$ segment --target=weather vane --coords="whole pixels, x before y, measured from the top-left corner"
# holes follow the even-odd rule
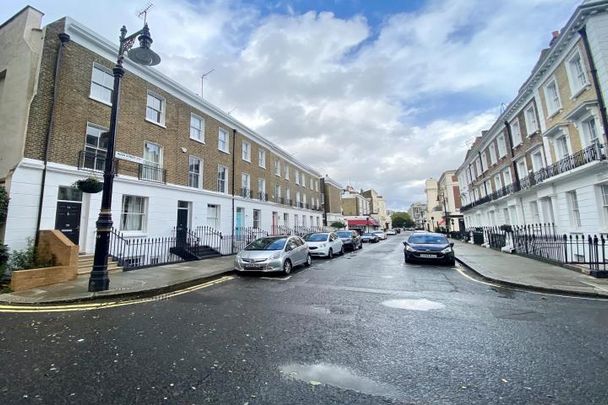
[[[154,5],[151,1],[148,5],[137,14],[139,18],[142,18],[143,15],[144,24],[148,23],[147,22],[147,14],[148,12]]]

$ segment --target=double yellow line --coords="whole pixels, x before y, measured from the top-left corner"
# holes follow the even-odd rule
[[[63,312],[86,311],[118,307],[159,301],[169,299],[181,295],[189,293],[234,279],[236,276],[224,276],[218,279],[193,286],[180,290],[151,297],[142,298],[120,301],[110,301],[95,303],[80,303],[61,305],[0,305],[0,313],[23,313],[46,312]]]

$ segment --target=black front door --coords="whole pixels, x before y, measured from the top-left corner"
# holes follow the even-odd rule
[[[79,241],[81,206],[81,202],[57,201],[57,207],[55,229],[59,230],[67,236],[74,244],[78,245]]]
[[[186,245],[188,225],[189,209],[189,203],[184,201],[178,201],[177,219],[176,236],[176,246],[184,246]]]

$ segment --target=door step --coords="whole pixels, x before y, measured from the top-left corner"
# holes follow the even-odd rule
[[[79,255],[78,263],[78,267],[77,274],[79,275],[90,274],[93,265],[94,257],[93,255]],[[108,272],[116,272],[124,270],[118,263],[118,262],[110,258],[108,262]]]

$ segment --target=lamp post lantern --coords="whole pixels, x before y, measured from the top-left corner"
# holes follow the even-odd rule
[[[113,70],[114,79],[112,97],[111,96],[112,105],[109,130],[107,136],[107,149],[104,167],[104,179],[100,212],[96,225],[96,240],[93,266],[89,281],[88,292],[103,291],[109,289],[109,281],[107,267],[107,259],[109,252],[111,231],[113,223],[111,213],[113,179],[115,175],[114,164],[114,157],[119,111],[121,80],[124,74],[123,61],[125,52],[128,52],[128,57],[135,63],[148,66],[153,66],[160,63],[160,57],[150,49],[152,41],[147,23],[144,23],[143,29],[128,36],[126,26],[121,27],[120,43],[116,65]],[[141,45],[137,48],[131,49],[137,37]]]

